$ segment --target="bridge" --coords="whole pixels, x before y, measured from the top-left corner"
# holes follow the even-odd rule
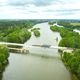
[[[29,47],[40,47],[44,48],[57,49],[66,50],[67,49],[71,49],[73,48],[64,47],[56,46],[43,44],[44,45],[33,45]]]
[[[9,45],[18,46],[24,46],[24,44],[15,43],[5,42],[0,42],[0,44],[6,45],[11,46]]]
[[[64,49],[64,51],[67,50],[72,50],[70,51],[74,50],[72,48],[64,47],[57,46],[47,45],[46,44],[42,45],[30,45],[32,46],[26,45],[25,47],[25,44],[16,43],[4,42],[0,42],[0,44],[6,45],[9,46],[19,46],[23,48],[15,48],[7,47],[11,50],[16,50],[21,52],[25,52],[29,50],[26,48],[33,47],[39,47],[46,48],[55,49],[59,49],[63,51]]]

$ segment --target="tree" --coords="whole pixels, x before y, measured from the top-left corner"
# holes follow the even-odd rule
[[[1,73],[4,69],[5,67],[5,63],[6,65],[8,60],[9,54],[9,52],[7,46],[3,45],[0,45],[0,71]]]

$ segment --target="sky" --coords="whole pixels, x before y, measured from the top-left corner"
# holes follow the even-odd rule
[[[0,0],[0,19],[80,19],[80,0]]]

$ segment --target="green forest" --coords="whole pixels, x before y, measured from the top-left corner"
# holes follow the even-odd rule
[[[7,20],[1,20],[0,23],[0,41],[10,42],[17,43],[23,43],[28,40],[29,40],[31,36],[31,32],[27,30],[33,27],[33,25],[35,25],[37,23],[43,22],[40,20],[16,20],[18,21],[12,20],[14,21],[10,20],[11,21]],[[34,33],[35,36],[38,37],[40,36],[40,32],[37,30],[35,30]]]
[[[55,31],[59,32],[62,38],[60,42],[59,41],[59,46],[66,47],[76,48],[80,48],[80,37],[79,33],[74,32],[72,29],[69,29],[65,27],[64,27],[50,26],[52,27],[49,28],[53,31]]]
[[[71,73],[72,71],[72,80],[80,80],[80,50],[75,50],[75,52],[74,50],[72,54],[68,53],[64,52],[66,53],[63,53],[62,58],[62,60],[67,67],[70,71]]]
[[[4,70],[7,63],[8,63],[9,51],[7,47],[8,46],[2,45],[0,45],[0,73]]]

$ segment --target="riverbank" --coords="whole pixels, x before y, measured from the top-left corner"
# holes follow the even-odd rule
[[[4,71],[6,66],[7,66],[8,62],[9,52],[7,46],[3,45],[0,45],[0,80],[2,79],[3,71]]]
[[[20,20],[16,21],[12,20],[10,21],[6,20],[4,21],[5,20],[1,21],[0,26],[0,41],[10,42],[17,43],[23,43],[28,40],[29,40],[31,36],[31,32],[30,32],[27,30],[33,27],[33,26],[39,22],[40,22],[42,21],[34,20]],[[4,28],[3,29],[3,27],[4,27]]]
[[[62,60],[67,67],[70,71],[72,75],[72,80],[80,80],[80,50],[75,50],[71,53],[63,53],[62,58],[61,56]]]
[[[40,30],[39,32],[40,28],[34,28],[30,30],[32,31],[30,32],[33,32],[36,38],[37,36],[37,38],[40,37]]]
[[[66,47],[74,48],[78,48],[79,50],[80,46],[80,37],[79,33],[73,31],[64,27],[60,28],[62,27],[54,26],[50,26],[50,28],[54,33],[54,31],[57,32],[55,31],[59,32],[62,38],[60,42],[59,41],[59,46]]]
[[[79,51],[80,47],[80,37],[79,32],[79,30],[77,34],[77,31],[73,32],[75,31],[71,29],[73,28],[69,29],[64,27],[61,28],[57,26],[52,25],[54,26],[50,26],[50,28],[54,33],[54,31],[57,32],[55,31],[59,32],[62,38],[63,39],[59,42],[59,46],[68,47],[73,48],[73,51],[71,53],[67,52],[63,52],[63,54],[61,51],[61,58],[63,62],[69,71],[71,72],[72,80],[80,80],[80,64],[79,66],[80,62],[80,49]]]

